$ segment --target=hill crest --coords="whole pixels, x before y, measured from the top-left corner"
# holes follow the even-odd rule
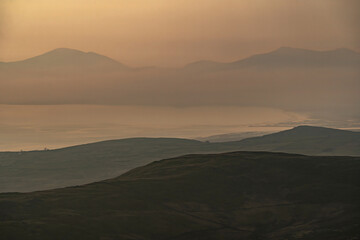
[[[40,68],[45,70],[55,68],[71,68],[102,67],[122,69],[127,69],[128,67],[121,63],[113,59],[103,55],[93,52],[86,52],[74,49],[66,48],[58,48],[37,56],[26,59],[20,61],[4,63],[13,67],[24,68]]]

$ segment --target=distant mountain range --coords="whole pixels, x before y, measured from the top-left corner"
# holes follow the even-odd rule
[[[360,156],[360,132],[355,132],[326,128],[306,126],[301,126],[292,129],[259,137],[248,138],[240,141],[213,143],[185,139],[165,138],[137,138],[107,141],[47,151],[13,152],[0,152],[0,192],[23,192],[48,189],[83,184],[115,177],[129,170],[149,163],[156,160],[194,153],[217,153],[233,151],[265,151],[295,153],[311,155],[352,156]]]
[[[327,67],[331,66],[336,67],[358,67],[360,63],[360,54],[349,49],[344,48],[326,51],[317,51],[302,49],[287,47],[283,47],[269,53],[259,54],[237,61],[226,63],[211,61],[200,61],[188,64],[183,68],[187,70],[200,70],[204,71],[225,70],[248,67],[316,67],[320,66]],[[17,67],[20,71],[22,67],[26,69],[32,67],[44,70],[55,67],[64,69],[66,66],[72,69],[77,67],[82,68],[100,68],[108,67],[109,69],[128,70],[134,69],[105,56],[92,52],[85,52],[73,49],[65,48],[58,48],[38,56],[20,61],[10,62],[2,62],[0,66]]]
[[[128,172],[117,178],[83,186],[24,194],[10,193],[0,195],[0,235],[2,239],[69,239],[167,239],[190,240],[247,239],[251,240],[262,239],[276,240],[280,239],[321,240],[359,239],[360,203],[359,186],[360,157],[315,157],[278,153],[256,152],[236,152],[210,155],[189,155],[155,162]],[[283,136],[293,134],[287,131]]]
[[[288,68],[309,67],[358,67],[360,64],[360,54],[354,51],[345,48],[328,51],[317,51],[287,47],[283,47],[268,53],[255,55],[248,58],[228,63],[224,63],[209,61],[201,61],[189,64],[184,69],[199,71],[230,70],[253,67],[254,68],[280,68],[284,67]]]
[[[96,104],[139,105],[192,106],[207,105],[233,105],[279,108],[294,111],[301,110],[309,111],[320,109],[328,111],[342,110],[346,109],[350,113],[358,112],[360,99],[359,89],[360,83],[360,54],[347,49],[340,49],[329,51],[317,51],[289,48],[281,48],[268,53],[255,55],[245,59],[229,63],[223,63],[204,61],[190,64],[183,68],[177,69],[151,68],[132,68],[107,57],[94,53],[87,53],[70,49],[57,49],[39,56],[21,61],[8,63],[0,63],[0,104]]]

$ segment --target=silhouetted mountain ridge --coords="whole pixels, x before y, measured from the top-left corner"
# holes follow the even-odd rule
[[[128,69],[128,67],[120,63],[115,60],[105,56],[92,52],[85,52],[78,50],[66,48],[58,48],[53,50],[37,56],[27,59],[21,61],[5,63],[11,67],[39,69],[50,70],[54,68],[61,68],[59,69],[68,68],[104,68],[121,70]]]
[[[352,50],[346,48],[342,48],[326,51],[319,51],[296,48],[288,47],[282,47],[268,53],[254,55],[247,58],[232,62],[223,63],[215,61],[202,60],[186,65],[184,69],[189,70],[227,70],[239,67],[271,67],[280,66],[284,67],[295,66],[301,67],[308,66],[327,66],[331,65],[336,66],[358,66],[360,63],[360,54]],[[20,61],[10,62],[0,62],[2,64],[24,64],[30,66],[42,65],[43,68],[54,66],[56,65],[61,66],[76,64],[84,66],[86,65],[93,66],[97,64],[110,65],[116,66],[120,68],[130,68],[109,57],[92,52],[84,52],[79,50],[67,48],[58,48],[37,56]]]
[[[260,54],[238,61],[230,63],[220,63],[208,61],[200,61],[179,69],[151,68],[129,68],[109,58],[93,53],[87,53],[75,50],[59,49],[34,58],[18,62],[0,64],[0,104],[85,104],[120,105],[185,106],[206,106],[210,105],[227,106],[247,106],[284,109],[295,112],[300,110],[311,112],[321,109],[325,112],[343,111],[345,108],[348,114],[358,113],[358,104],[360,96],[357,91],[359,83],[360,54],[349,50],[343,49],[331,51],[316,51],[288,48],[282,48],[269,53]]]
[[[283,67],[287,68],[302,67],[360,67],[360,54],[349,49],[344,48],[326,51],[319,51],[287,47],[282,47],[268,53],[254,55],[247,58],[232,62],[224,63],[213,61],[199,61],[188,65],[184,68],[186,69],[194,71],[234,70],[240,68],[240,69],[249,67],[264,68]]]

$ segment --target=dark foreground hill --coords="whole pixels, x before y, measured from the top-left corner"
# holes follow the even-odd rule
[[[49,239],[53,240],[92,239],[116,240],[121,239],[193,240],[230,239],[290,239],[325,240],[360,239],[360,214],[359,210],[360,194],[360,157],[315,157],[277,153],[257,152],[236,152],[231,153],[208,155],[190,155],[154,162],[146,166],[135,169],[115,179],[77,187],[25,194],[11,193],[0,195],[0,239]]]
[[[259,137],[251,138],[236,142],[216,143],[210,143],[184,139],[158,138],[138,138],[107,141],[54,150],[44,151],[0,153],[0,192],[25,192],[85,184],[115,177],[129,170],[149,163],[156,160],[194,153],[215,153],[244,150],[249,151],[270,151],[294,153],[312,155],[341,155],[360,156],[360,133],[326,128],[302,126],[293,129]]]

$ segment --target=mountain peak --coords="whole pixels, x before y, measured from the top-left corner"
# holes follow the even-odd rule
[[[304,49],[288,47],[282,47],[268,53],[255,55],[246,59],[241,60],[233,63],[233,66],[240,67],[248,66],[263,67],[358,67],[360,63],[360,54],[355,52],[348,49],[341,49],[326,51],[321,51]]]
[[[278,133],[289,133],[300,134],[319,135],[337,134],[341,133],[342,134],[357,134],[354,132],[345,130],[330,128],[317,126],[301,125],[291,129],[280,132]]]
[[[18,63],[26,64],[27,66],[44,68],[45,69],[49,68],[68,67],[76,69],[77,68],[96,68],[96,67],[116,69],[122,69],[129,68],[124,65],[111,58],[92,52],[84,52],[79,50],[68,48],[57,48],[55,49],[35,57],[30,58],[19,62]]]
[[[85,58],[89,59],[92,58],[100,58],[110,60],[114,62],[116,62],[116,61],[110,58],[103,55],[98,54],[94,52],[86,52],[75,49],[67,48],[57,48],[53,50],[36,57],[42,57],[51,56],[55,58],[54,60],[59,60],[64,57],[82,58],[86,59]]]
[[[46,53],[52,53],[59,54],[70,53],[83,54],[87,54],[84,52],[79,50],[68,48],[57,48],[53,50]]]

